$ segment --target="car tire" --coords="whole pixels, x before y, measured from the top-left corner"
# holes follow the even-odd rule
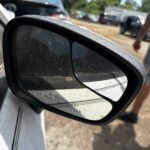
[[[124,34],[125,33],[125,29],[121,27],[119,32],[120,34]]]
[[[132,31],[131,34],[132,37],[136,38],[137,36],[138,31]]]

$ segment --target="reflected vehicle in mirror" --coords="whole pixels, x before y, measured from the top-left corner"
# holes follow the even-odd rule
[[[39,15],[53,17],[53,18],[62,20],[69,21],[69,15],[67,11],[65,9],[61,0],[21,0],[17,1],[13,0],[1,0],[1,4],[7,9],[14,12],[17,17],[19,16],[26,15]]]
[[[4,57],[6,72],[8,83],[12,91],[19,97],[24,99],[28,103],[70,118],[91,124],[103,124],[109,122],[117,116],[122,111],[126,109],[133,99],[140,88],[143,82],[145,74],[143,65],[138,62],[138,60],[129,54],[117,45],[91,32],[78,27],[77,26],[48,18],[35,16],[27,16],[25,17],[17,18],[10,22],[7,26],[4,33]]]

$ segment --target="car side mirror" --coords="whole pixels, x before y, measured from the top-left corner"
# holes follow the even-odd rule
[[[120,113],[126,109],[136,95],[143,83],[145,75],[145,71],[143,66],[137,59],[114,43],[89,31],[68,23],[46,17],[36,16],[23,16],[25,17],[16,18],[9,22],[5,29],[3,40],[3,45],[4,61],[8,83],[10,88],[14,94],[33,106],[37,106],[41,108],[76,120],[91,124],[105,124],[116,118]]]

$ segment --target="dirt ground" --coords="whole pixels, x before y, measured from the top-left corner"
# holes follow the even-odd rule
[[[46,124],[46,136],[47,150],[150,150],[150,95],[146,100],[139,115],[139,120],[138,124],[134,125],[127,123],[125,123],[117,119],[108,125],[102,127],[98,126],[94,126],[88,125],[69,119],[47,112],[45,112]],[[124,36],[119,34],[119,27],[115,27],[111,26],[94,24],[75,20],[72,20],[75,24],[86,27],[91,30],[115,42],[123,47],[138,57],[142,60],[146,54],[147,48],[149,44],[148,42],[143,42],[141,50],[137,54],[133,51],[132,46],[134,39],[127,35]]]

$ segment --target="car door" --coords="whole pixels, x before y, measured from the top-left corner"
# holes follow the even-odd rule
[[[31,108],[30,106],[23,102],[18,98],[14,95],[12,93],[7,86],[7,82],[5,77],[5,73],[3,65],[2,52],[2,45],[1,47],[2,39],[3,29],[7,22],[13,18],[9,16],[13,13],[6,13],[7,10],[0,4],[0,20],[2,21],[3,25],[4,26],[0,25],[0,103],[0,150],[44,150],[45,148],[45,141],[44,134],[45,136],[44,117],[44,112],[40,113],[38,113]]]

